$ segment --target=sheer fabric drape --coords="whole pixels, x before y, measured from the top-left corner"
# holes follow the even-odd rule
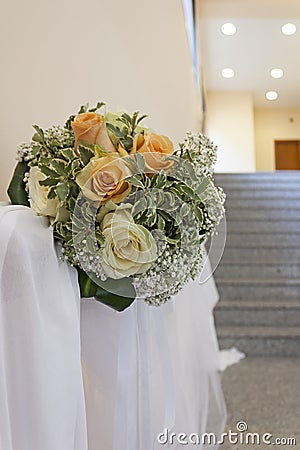
[[[213,279],[204,284],[190,283],[177,298],[159,308],[149,307],[142,301],[137,301],[127,310],[120,314],[91,299],[82,299],[80,315],[80,300],[75,270],[58,260],[51,230],[46,220],[36,216],[28,207],[0,206],[0,400],[0,450],[124,450],[150,450],[163,448],[156,440],[157,434],[168,428],[170,432],[181,433],[223,432],[225,417],[225,410],[218,372],[219,356],[212,314],[213,305],[218,301]]]

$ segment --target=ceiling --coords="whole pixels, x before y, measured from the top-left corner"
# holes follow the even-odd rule
[[[300,108],[300,0],[199,0],[197,6],[197,12],[199,24],[204,85],[206,90],[221,91],[245,91],[253,93],[255,107],[283,107]],[[232,36],[224,36],[219,27],[226,22],[233,22],[237,28],[236,34]],[[297,33],[291,36],[284,36],[281,31],[281,26],[289,21],[297,25]],[[230,67],[236,72],[234,78],[226,79],[221,76],[221,69]],[[284,70],[284,77],[280,79],[273,79],[270,75],[271,68],[280,68]],[[265,92],[275,90],[280,95],[276,101],[270,101],[265,98]]]

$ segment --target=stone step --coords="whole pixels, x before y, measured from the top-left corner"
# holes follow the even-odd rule
[[[221,264],[218,266],[214,274],[216,281],[219,279],[224,279],[228,278],[233,279],[266,279],[300,278],[300,262],[296,263],[284,262],[270,263],[268,264],[259,262],[257,263],[251,263],[243,261],[244,262]]]
[[[299,198],[300,182],[298,183],[289,183],[291,184],[282,183],[278,188],[278,184],[268,184],[264,185],[261,183],[250,185],[246,185],[234,183],[227,184],[222,185],[218,184],[220,186],[226,191],[227,197],[234,198],[238,197],[242,198],[247,197],[258,197],[273,198],[275,197],[280,198],[282,197]]]
[[[300,182],[300,171],[277,171],[273,172],[265,172],[243,173],[215,173],[214,177],[217,182],[232,182],[230,183],[237,182],[244,182],[267,181],[275,183],[282,180],[284,182]]]
[[[217,327],[218,325],[229,326],[300,326],[300,297],[299,295],[299,299],[287,301],[280,300],[258,301],[253,301],[249,300],[239,301],[221,300],[217,305],[214,311]]]
[[[294,233],[292,234],[300,233],[300,221],[296,220],[286,221],[281,220],[277,221],[273,220],[260,221],[238,220],[233,220],[228,222],[227,223],[227,233],[241,232],[248,233],[270,233],[274,234],[281,233]]]
[[[300,331],[299,327],[245,327],[233,326],[229,327],[223,326],[219,326],[217,329],[220,348],[229,348],[233,346],[237,347],[240,351],[244,352],[248,356],[300,356]]]
[[[256,209],[243,207],[244,208],[237,208],[233,205],[226,205],[226,219],[228,223],[235,220],[263,221],[271,221],[276,220],[281,221],[285,221],[289,222],[290,220],[295,221],[300,221],[300,210],[292,208],[293,209],[281,208],[277,209],[273,208]]]
[[[216,184],[222,186],[227,194],[226,209],[227,236],[225,249],[221,260],[214,275],[221,300],[215,310],[215,316],[220,346],[224,348],[235,346],[249,355],[258,356],[300,356],[300,171],[280,171],[272,173],[230,174],[216,174],[215,178]],[[220,238],[214,240],[209,255],[214,268],[214,258],[218,263],[218,257],[223,248]]]
[[[227,209],[247,209],[250,216],[253,210],[289,210],[297,210],[300,214],[300,197],[297,199],[275,199],[264,198],[263,196],[259,198],[242,198],[244,199],[236,198],[232,198],[232,200],[229,196],[226,200],[226,205],[225,205]]]
[[[259,248],[243,247],[242,246],[236,247],[231,247],[227,246],[223,254],[220,264],[234,263],[238,263],[240,262],[245,263],[250,262],[254,263],[258,262],[264,264],[281,262],[284,263],[296,263],[300,261],[300,248],[275,248],[263,247]],[[210,258],[215,261],[215,255],[218,255],[218,249],[213,246],[210,252]]]
[[[251,299],[259,301],[262,300],[271,300],[294,299],[299,298],[300,290],[300,279],[242,279],[231,279],[227,278],[225,279],[218,279],[217,286],[220,294],[220,298],[228,300],[244,300]]]
[[[280,191],[280,198],[282,195],[286,196],[286,194],[291,193],[292,198],[296,192],[300,190],[300,182],[285,182],[281,181],[275,182],[248,182],[224,183],[220,183],[215,180],[215,184],[223,189],[227,194],[230,198],[231,194],[235,195],[238,191],[246,193],[242,195],[247,197],[248,192],[248,197],[255,196],[258,191],[262,197],[266,192],[266,196],[270,195],[272,191]]]
[[[300,200],[300,183],[297,187],[292,190],[290,189],[283,190],[281,189],[275,189],[273,188],[268,190],[264,189],[245,189],[241,188],[233,189],[229,190],[227,186],[225,189],[227,200],[233,201],[232,200],[244,199],[248,201],[250,199],[268,199],[272,201],[279,200]]]
[[[300,234],[284,234],[276,233],[278,234],[262,233],[227,233],[226,240],[226,247],[239,247],[266,248],[300,248]]]

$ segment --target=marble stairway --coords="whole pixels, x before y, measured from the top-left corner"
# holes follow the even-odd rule
[[[227,236],[224,254],[214,276],[220,295],[220,301],[215,311],[215,316],[220,347],[225,348],[234,346],[251,356],[300,356],[300,172],[282,172],[242,174],[219,174],[215,176],[216,183],[224,188],[227,195],[226,208]]]

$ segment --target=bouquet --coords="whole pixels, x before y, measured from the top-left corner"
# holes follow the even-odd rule
[[[145,115],[123,113],[97,112],[106,106],[101,101],[94,109],[86,105],[81,107],[77,115],[72,115],[63,127],[57,126],[44,130],[35,125],[35,132],[30,143],[21,145],[18,150],[18,163],[8,190],[12,203],[29,206],[39,215],[48,217],[58,244],[59,257],[76,268],[82,297],[92,297],[119,311],[125,310],[135,299],[144,299],[149,305],[160,305],[179,292],[183,286],[200,273],[203,259],[202,243],[214,232],[224,213],[225,192],[214,185],[213,168],[216,158],[216,146],[202,134],[187,133],[185,140],[176,147],[168,137],[156,133],[144,125]]]

